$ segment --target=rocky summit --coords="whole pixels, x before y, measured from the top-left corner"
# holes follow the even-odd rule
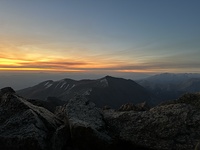
[[[171,104],[169,105],[161,106],[153,108],[148,111],[135,112],[133,111],[117,112],[109,110],[104,112],[104,117],[107,123],[111,129],[111,133],[117,137],[117,138],[130,143],[133,145],[137,145],[142,147],[149,148],[157,150],[193,150],[195,146],[200,138],[200,111],[192,106],[185,104]]]
[[[61,120],[52,113],[42,107],[39,107],[32,104],[25,99],[15,94],[14,90],[10,88],[5,88],[0,91],[1,95],[0,100],[0,149],[19,150],[28,149],[32,150],[39,149],[51,149],[51,147],[59,146],[58,149],[60,150],[62,147],[62,145],[56,145],[56,138],[60,138],[56,133],[57,129],[63,125],[63,121]]]
[[[144,103],[136,105],[130,104],[125,104],[118,110],[97,108],[94,103],[83,96],[77,96],[69,100],[68,103],[61,106],[57,106],[54,113],[41,106],[36,105],[31,101],[16,94],[12,88],[5,88],[0,90],[0,150],[24,150],[26,149],[33,150],[37,149],[40,150],[115,150],[190,150],[199,149],[200,131],[200,109],[198,105],[200,101],[199,94],[187,94],[177,100],[162,104],[152,108],[150,108]]]

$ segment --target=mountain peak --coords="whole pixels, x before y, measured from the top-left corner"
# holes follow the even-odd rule
[[[117,77],[115,77],[107,75],[108,76],[103,77],[103,79],[112,80],[128,80],[123,78]]]
[[[108,75],[104,77],[96,80],[78,80],[80,81],[66,79],[58,81],[51,83],[47,82],[42,85],[38,86],[36,86],[26,89],[18,91],[18,94],[20,94],[29,98],[44,99],[45,99],[50,96],[51,97],[56,97],[64,101],[68,101],[76,95],[87,95],[98,107],[102,107],[106,105],[107,105],[113,108],[117,108],[123,104],[124,103],[126,103],[131,102],[136,104],[139,103],[143,102],[144,100],[148,100],[151,104],[153,96],[149,92],[132,80],[128,80],[126,79],[109,76]]]
[[[3,95],[7,93],[15,93],[15,91],[10,87],[5,87],[4,89],[3,87],[0,91],[0,95]]]
[[[103,78],[114,78],[114,77],[107,75]]]

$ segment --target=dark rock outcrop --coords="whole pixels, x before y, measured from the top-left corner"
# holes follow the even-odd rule
[[[137,107],[139,111],[145,111],[150,110],[150,106],[148,105],[146,101],[145,102],[137,104],[136,103],[136,107]]]
[[[195,150],[200,150],[200,142],[198,142],[195,148]]]
[[[28,99],[26,100],[37,106],[43,107],[50,111],[54,113],[56,109],[56,107],[64,105],[66,102],[63,101],[55,97],[49,97],[44,101],[45,100],[33,99]]]
[[[137,105],[129,104],[124,105],[121,111],[117,111],[112,109],[100,109],[96,107],[94,103],[90,101],[85,96],[78,96],[68,101],[68,103],[63,106],[57,107],[55,114],[42,107],[34,105],[25,99],[19,96],[10,88],[5,88],[0,91],[0,149],[23,150],[27,149],[34,150],[36,149],[43,150],[51,149],[49,150],[94,150],[92,149],[101,150],[122,150],[120,149],[131,150],[190,150],[199,149],[198,143],[200,139],[200,111],[199,102],[200,104],[199,94],[187,94],[177,100],[166,103],[150,109],[145,102]]]
[[[188,93],[186,94],[185,94],[179,98],[179,99],[174,102],[176,103],[182,103],[189,104],[196,107],[200,109],[200,93]]]
[[[4,87],[6,88],[2,88],[0,91],[0,96],[2,96],[7,93],[15,93],[15,91],[10,87]]]
[[[121,112],[108,110],[104,112],[104,118],[111,129],[111,133],[116,137],[116,139],[132,143],[132,145],[142,146],[145,148],[149,148],[157,150],[173,150],[177,149],[182,150],[193,150],[200,138],[200,110],[191,105],[183,104],[171,104],[167,105],[160,106],[153,108],[149,111],[142,111],[138,112],[134,111],[129,111]]]
[[[56,133],[60,132],[59,129],[63,124],[61,120],[52,113],[45,109],[41,107],[36,106],[32,104],[25,99],[15,94],[14,90],[10,88],[1,89],[0,106],[0,149],[19,150],[23,150],[27,149],[32,150],[38,149],[39,150],[55,149],[55,144],[57,145],[55,150],[61,150],[66,144],[67,138],[61,142],[64,143],[59,145],[56,142],[58,138],[60,139],[64,136]]]
[[[170,100],[166,102],[164,102],[158,105],[162,106],[162,105],[177,104],[182,103],[194,106],[195,107],[200,109],[200,94],[199,92],[197,93],[187,93],[183,95],[179,98],[175,100]]]
[[[95,107],[95,104],[84,97],[80,96],[81,97],[78,96],[77,98],[71,99],[65,107],[65,113],[67,116],[69,122],[71,138],[73,143],[74,147],[77,148],[85,150],[85,149],[90,150],[96,149],[97,150],[108,149],[109,145],[110,144],[112,139],[111,138],[106,130],[106,126],[103,117],[102,113],[100,109]]]
[[[136,106],[134,104],[128,103],[123,105],[119,108],[119,111],[132,111],[130,110],[137,111],[138,110]]]
[[[150,106],[145,102],[141,103],[140,103],[136,105],[135,105],[131,103],[129,103],[122,105],[119,109],[119,111],[146,111],[150,109]]]

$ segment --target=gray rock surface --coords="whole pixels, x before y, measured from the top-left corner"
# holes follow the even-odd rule
[[[129,103],[122,105],[119,109],[119,111],[132,111],[130,110],[136,111],[137,109],[137,108],[134,104],[130,103]]]
[[[146,111],[150,109],[150,105],[149,107],[148,104],[145,102],[141,103],[140,103],[136,105],[135,105],[131,103],[127,103],[123,105],[119,108],[119,111]]]
[[[38,149],[41,150],[52,149],[56,139],[52,138],[57,130],[63,123],[61,120],[52,113],[45,109],[41,107],[36,106],[32,104],[25,99],[17,95],[11,90],[6,90],[4,89],[0,91],[1,95],[0,100],[0,149],[19,150],[27,149],[32,150]],[[58,150],[62,148],[57,147]]]
[[[190,150],[199,149],[200,131],[200,98],[199,93],[195,94],[187,94],[177,100],[168,102],[150,109],[146,103],[144,103],[137,105],[126,104],[120,112],[112,109],[106,109],[102,110],[96,107],[95,104],[83,96],[78,96],[70,100],[66,105],[57,107],[55,114],[42,107],[34,105],[25,99],[19,96],[10,88],[5,88],[0,91],[0,149],[17,150],[23,150],[27,149],[32,150],[38,149],[39,150],[93,150],[147,150]],[[128,109],[132,105],[134,109]]]
[[[199,109],[200,109],[200,93],[198,92],[196,93],[187,93],[183,95],[179,98],[175,100],[171,100],[160,104],[160,105],[175,104],[183,103],[191,105]]]
[[[134,145],[136,145],[157,150],[194,150],[195,146],[200,138],[200,113],[199,109],[195,108],[194,106],[182,103],[183,104],[172,104],[160,106],[153,108],[149,111],[140,111],[142,112],[129,111],[121,112],[108,110],[104,112],[104,116],[107,123],[112,130],[110,130],[115,137],[124,141],[128,141]]]
[[[75,98],[70,100],[69,102],[66,106],[65,112],[67,116],[69,122],[71,135],[74,145],[78,145],[79,148],[84,149],[103,149],[107,148],[112,139],[111,138],[106,131],[106,127],[101,110],[98,108],[96,108],[94,103],[89,101],[87,98],[80,96],[79,98],[79,96]]]

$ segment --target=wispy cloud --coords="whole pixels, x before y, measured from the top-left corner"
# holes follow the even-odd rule
[[[189,71],[193,70],[198,72],[199,66],[200,66],[200,62],[198,60],[182,61],[184,60],[177,58],[175,62],[175,60],[173,60],[177,57],[174,56],[172,57],[164,57],[162,60],[161,58],[152,60],[147,62],[140,63],[124,62],[120,61],[106,62],[102,63],[97,60],[96,62],[92,61],[73,61],[71,60],[67,61],[62,59],[58,60],[49,59],[48,61],[19,60],[11,59],[0,59],[0,70],[26,70],[41,71],[39,70],[48,71],[61,72],[80,71],[84,71],[88,72],[97,71],[102,71],[107,72],[105,71],[120,72],[179,72],[182,70]]]
[[[15,71],[13,70],[24,71],[40,71],[63,72],[71,72],[75,71],[90,72],[177,72],[186,71],[199,72],[200,61],[199,60],[200,53],[198,50],[194,51],[186,51],[175,53],[171,52],[161,52],[157,54],[152,52],[146,53],[143,49],[149,48],[149,45],[141,46],[131,49],[104,52],[94,53],[89,53],[89,50],[86,49],[86,53],[80,51],[84,49],[69,49],[51,50],[53,49],[48,50],[48,47],[35,45],[30,45],[15,43],[10,43],[4,41],[0,43],[0,70],[8,70]]]

